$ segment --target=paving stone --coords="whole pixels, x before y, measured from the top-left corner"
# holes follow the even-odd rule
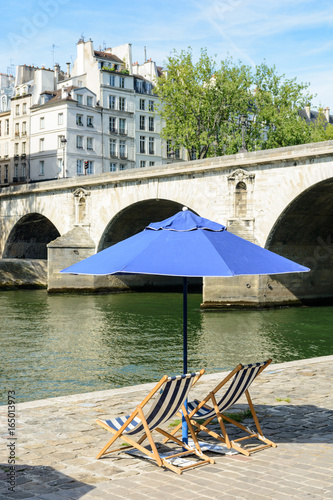
[[[114,500],[158,499],[178,500],[184,498],[213,499],[217,498],[257,500],[263,497],[273,499],[333,499],[333,394],[332,388],[333,368],[333,356],[326,357],[274,365],[255,380],[250,391],[265,436],[277,442],[278,447],[263,450],[248,457],[237,455],[232,456],[212,455],[216,463],[184,472],[181,476],[156,466],[153,462],[128,456],[124,453],[111,455],[107,458],[97,461],[95,456],[109,438],[108,434],[96,425],[95,418],[110,418],[131,412],[146,395],[154,384],[107,391],[19,404],[17,410],[19,424],[18,441],[19,458],[16,471],[17,483],[15,496],[9,498],[44,500],[86,500],[93,499]],[[201,399],[225,374],[210,374],[204,376],[193,389],[193,397]],[[0,468],[0,500],[5,500],[8,485],[5,474]],[[247,408],[246,398],[242,398],[232,411],[241,411]],[[0,417],[6,423],[6,407],[0,407]],[[239,436],[239,431],[229,431],[233,439]],[[254,428],[252,419],[246,419],[245,424]],[[3,464],[7,462],[6,454],[1,449]],[[291,402],[277,401],[279,397],[283,399],[289,397]],[[210,440],[206,435],[200,434],[200,439]]]

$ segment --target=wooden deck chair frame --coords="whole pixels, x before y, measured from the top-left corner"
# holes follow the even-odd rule
[[[197,435],[201,431],[205,432],[214,438],[226,445],[228,449],[233,448],[243,455],[248,456],[253,452],[270,447],[278,447],[275,443],[264,437],[256,412],[249,393],[249,387],[257,376],[273,361],[270,358],[268,361],[251,365],[244,365],[240,364],[211,391],[201,402],[197,401],[188,403],[188,415]],[[255,431],[224,414],[225,411],[233,406],[243,394],[245,394],[254,422],[257,431]],[[223,403],[229,390],[232,395],[232,388],[235,383],[237,374],[240,374],[241,370],[249,370],[253,367],[256,372],[252,379],[230,405]],[[247,434],[243,437],[233,440],[230,439],[225,426],[224,421],[233,424]],[[265,444],[255,446],[251,448],[244,448],[237,443],[239,443],[254,437]],[[235,377],[222,398],[217,397],[217,393],[232,377]],[[208,427],[215,417],[217,418],[221,431],[220,435]],[[208,419],[199,414],[201,409],[208,415]],[[180,424],[172,432],[173,436],[179,431]],[[163,442],[167,442],[167,438]],[[203,420],[203,422],[196,421]]]
[[[168,468],[180,475],[184,470],[209,463],[213,464],[215,460],[204,455],[200,448],[195,432],[191,423],[184,405],[185,398],[182,398],[181,405],[176,406],[173,416],[178,412],[181,406],[182,411],[186,420],[195,448],[192,448],[180,439],[158,426],[170,418],[165,419],[157,426],[153,426],[151,430],[148,420],[148,416],[156,405],[160,398],[158,393],[162,393],[163,387],[169,381],[173,379],[180,379],[186,377],[192,377],[191,386],[202,376],[205,370],[199,372],[194,374],[189,374],[176,377],[169,377],[165,375],[141,403],[136,408],[131,415],[124,417],[107,421],[97,420],[96,423],[114,435],[98,454],[97,459],[114,452],[126,450],[130,448],[135,448],[157,462],[158,466]],[[170,440],[182,447],[182,451],[172,455],[168,455],[166,459],[160,456],[151,431],[159,432],[165,439]],[[180,457],[191,454],[195,454],[201,460],[193,464],[180,467],[170,464],[167,459]],[[141,428],[139,439],[136,441],[126,433],[135,432],[135,428]],[[117,439],[120,439],[128,445],[119,447],[121,448],[110,449]],[[147,416],[144,411],[145,406],[149,403],[157,393],[156,401],[152,403]],[[122,424],[118,430],[110,426],[107,422],[115,423],[116,419],[118,425]],[[151,451],[142,444],[147,438],[151,448]],[[128,429],[134,423],[133,430]]]

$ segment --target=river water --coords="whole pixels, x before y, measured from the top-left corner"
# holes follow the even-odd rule
[[[1,405],[6,403],[8,390],[15,390],[17,402],[21,402],[52,397],[107,389],[158,380],[164,374],[182,373],[182,295],[177,293],[130,293],[106,295],[48,295],[45,290],[0,292]],[[272,357],[274,363],[333,354],[333,338],[332,334],[333,306],[274,309],[257,311],[204,311],[200,309],[201,294],[190,294],[188,298],[188,372],[204,368],[209,373],[233,368],[236,364],[259,361]]]

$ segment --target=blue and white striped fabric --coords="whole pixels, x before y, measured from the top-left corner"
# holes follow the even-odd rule
[[[242,395],[249,387],[257,375],[259,371],[266,362],[251,364],[243,366],[235,375],[233,380],[223,397],[217,402],[220,413],[222,413],[235,404]],[[215,409],[207,406],[203,406],[191,417],[195,420],[202,419],[207,419],[216,416]],[[188,403],[188,413],[190,414],[200,403],[200,401],[196,400]]]
[[[148,426],[151,431],[173,417],[181,407],[187,397],[194,379],[199,373],[190,373],[192,374],[181,375],[168,378],[161,388],[156,399],[145,416]],[[129,435],[133,435],[144,432],[144,428],[141,419],[137,417],[135,417],[122,433]],[[130,415],[125,416],[104,421],[107,425],[117,431],[123,426],[130,416]]]

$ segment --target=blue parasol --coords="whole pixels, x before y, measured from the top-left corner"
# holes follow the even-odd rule
[[[267,275],[302,272],[307,272],[309,269],[239,237],[229,232],[223,225],[198,216],[189,210],[184,209],[171,217],[161,222],[149,224],[143,231],[112,246],[59,272],[64,273],[91,275],[128,274],[145,274],[183,277],[183,371],[187,374],[187,278],[192,277],[228,277],[246,275]]]

